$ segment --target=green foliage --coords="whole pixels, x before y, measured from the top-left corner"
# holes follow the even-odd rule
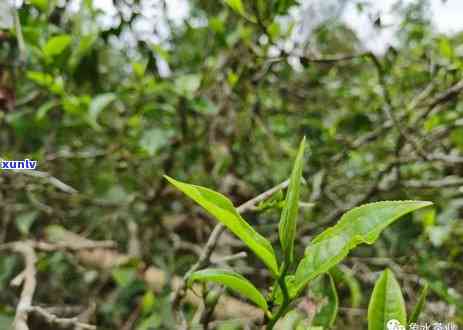
[[[265,311],[269,310],[265,299],[259,291],[255,287],[252,283],[241,275],[235,272],[229,270],[223,269],[208,269],[197,271],[192,273],[188,278],[190,282],[197,281],[205,281],[219,283],[224,285],[234,290],[242,295],[246,297],[257,305]]]
[[[289,266],[293,262],[294,246],[294,242],[296,235],[297,220],[299,205],[299,200],[303,163],[303,159],[305,143],[305,137],[301,142],[296,158],[290,180],[283,209],[281,215],[279,226],[279,234],[282,250],[284,254],[284,262]]]
[[[97,122],[97,119],[100,114],[109,104],[115,100],[116,100],[117,96],[115,94],[111,93],[107,93],[105,94],[97,95],[91,102],[89,106],[88,113],[88,120],[91,126],[96,129],[101,129]]]
[[[315,300],[315,304],[317,307],[318,311],[315,315],[311,325],[320,326],[325,329],[329,329],[334,326],[338,311],[339,305],[339,301],[335,283],[332,276],[328,272],[328,274],[321,276],[311,284],[309,294],[311,298]]]
[[[409,319],[408,322],[409,324],[418,322],[418,319],[424,307],[428,293],[429,285],[426,283],[423,287],[420,293],[419,293],[417,302],[413,309]]]
[[[368,330],[388,330],[387,326],[388,322],[398,321],[403,326],[407,325],[406,318],[406,311],[405,304],[400,287],[392,272],[387,268],[381,275],[375,284],[370,300],[368,308]]]
[[[431,202],[411,201],[383,201],[364,205],[353,209],[344,214],[336,225],[326,230],[312,240],[310,245],[306,248],[304,257],[298,265],[295,275],[295,291],[298,292],[311,280],[317,276],[328,271],[348,255],[351,250],[361,243],[372,244],[377,240],[381,232],[388,226],[401,217],[409,213],[432,204]]]
[[[221,194],[206,188],[181,182],[166,176],[165,177],[168,181],[204,208],[209,213],[222,223],[239,238],[262,260],[276,277],[278,274],[278,268],[275,254],[273,248],[269,242],[252,228],[241,216],[233,205],[231,201]]]
[[[306,249],[304,257],[300,262],[294,275],[287,275],[288,265],[291,259],[296,230],[296,219],[298,206],[304,147],[304,138],[299,148],[291,176],[282,213],[279,231],[282,248],[285,257],[282,263],[281,273],[276,272],[276,261],[271,244],[256,232],[241,217],[231,202],[221,194],[203,187],[187,184],[165,176],[168,181],[192,199],[239,237],[266,264],[276,278],[274,293],[269,301],[280,305],[274,315],[270,315],[267,328],[272,329],[278,320],[286,314],[291,300],[297,298],[304,287],[310,282],[322,274],[328,274],[329,284],[324,286],[321,278],[314,284],[315,298],[327,297],[328,303],[323,305],[311,323],[316,326],[330,327],[334,324],[338,307],[338,298],[333,278],[328,272],[346,257],[351,250],[361,243],[373,244],[384,229],[401,217],[416,210],[432,205],[432,202],[410,201],[386,201],[367,204],[353,209],[345,213],[336,225],[326,230],[316,237]],[[387,321],[394,317],[404,325],[406,320],[405,307],[398,283],[390,271],[386,270],[376,284],[369,307],[369,329],[374,330],[382,329]],[[218,282],[230,287],[244,295],[267,312],[267,303],[263,297],[251,283],[239,274],[227,270],[207,269],[195,272],[188,277],[192,280],[200,280]]]
[[[225,0],[225,3],[237,13],[239,14],[244,18],[252,22],[255,22],[255,18],[251,15],[248,14],[242,1],[243,0]]]
[[[422,309],[417,322],[439,318],[463,325],[463,314],[462,219],[463,107],[461,81],[463,66],[461,30],[450,34],[437,28],[435,8],[424,1],[404,1],[388,8],[387,22],[374,1],[315,1],[308,7],[301,1],[286,0],[194,1],[111,1],[29,0],[16,2],[16,11],[0,0],[0,158],[18,160],[27,158],[37,160],[40,174],[0,171],[0,244],[18,240],[46,241],[50,243],[75,242],[69,231],[91,240],[110,240],[116,243],[118,254],[105,250],[104,257],[88,264],[80,256],[98,256],[98,251],[37,251],[38,282],[33,304],[54,307],[63,304],[86,307],[95,300],[95,326],[104,329],[175,329],[180,326],[176,317],[180,307],[189,326],[196,326],[198,307],[185,299],[172,311],[170,280],[185,273],[196,260],[212,226],[192,203],[183,203],[163,177],[164,173],[206,187],[215,187],[237,205],[289,178],[300,136],[306,136],[311,155],[304,160],[297,222],[288,222],[296,232],[282,230],[289,249],[282,247],[279,227],[289,190],[282,189],[241,216],[252,228],[242,229],[252,248],[230,236],[218,242],[213,255],[226,256],[248,248],[252,253],[247,259],[224,259],[217,265],[243,273],[268,300],[269,318],[283,319],[276,314],[298,315],[291,327],[309,328],[317,309],[306,303],[320,278],[327,285],[326,272],[333,277],[342,308],[332,329],[354,330],[367,328],[366,311],[372,272],[390,266],[429,283],[429,296],[412,302],[417,312],[425,299],[431,302]],[[340,240],[339,251],[314,240],[326,228],[334,225],[343,213],[359,205],[379,200],[432,200],[437,207],[418,209],[409,220],[389,226],[372,246],[361,244],[350,250],[350,237],[337,233],[325,241]],[[0,329],[8,328],[15,313],[21,289],[9,284],[24,269],[21,255],[0,251]],[[361,20],[365,30],[379,34],[395,30],[392,45],[365,39],[358,31],[355,11],[378,20]],[[220,302],[210,320],[220,328],[241,329],[241,316],[225,322],[216,316],[228,317]],[[153,266],[166,285],[147,283]],[[226,222],[242,224],[230,207]],[[33,317],[29,328],[47,329],[41,324],[35,324]],[[334,256],[332,260],[319,259],[315,254]],[[312,251],[312,257],[303,256],[304,249]],[[448,0],[437,7],[454,6]],[[135,264],[125,265],[127,254]],[[353,20],[345,21],[344,9]],[[63,189],[62,183],[75,189]],[[289,256],[293,262],[282,263]]]
[[[54,56],[58,56],[59,55],[69,46],[72,40],[71,36],[67,35],[68,34],[65,34],[61,35],[55,36],[49,39],[45,45],[44,45],[42,50],[44,55],[46,58],[51,60]]]

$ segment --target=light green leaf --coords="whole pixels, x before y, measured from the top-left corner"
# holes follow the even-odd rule
[[[372,244],[377,240],[380,234],[385,228],[404,215],[424,207],[432,205],[432,202],[418,201],[384,201],[364,205],[353,209],[344,214],[336,225],[324,231],[313,240],[312,244],[307,247],[304,258],[301,261],[296,270],[296,284],[298,292],[311,280],[319,275],[328,271],[346,257],[351,250],[361,243]]]
[[[48,87],[52,85],[54,80],[52,76],[49,74],[41,72],[35,71],[27,71],[26,76],[27,74],[27,78],[33,81],[39,85],[43,87]]]
[[[284,259],[287,265],[291,264],[293,259],[294,241],[296,234],[297,219],[299,203],[300,189],[300,185],[302,174],[303,160],[305,141],[305,136],[301,142],[299,148],[294,164],[287,192],[284,206],[279,225],[279,234],[282,250],[284,254]]]
[[[246,297],[267,312],[268,308],[267,303],[264,297],[255,287],[251,282],[241,275],[235,272],[229,270],[223,269],[205,269],[198,271],[194,272],[188,277],[189,282],[196,281],[204,281],[213,282],[217,283],[222,284],[234,290],[242,295]]]
[[[244,17],[246,16],[246,12],[243,4],[241,0],[225,0],[225,3],[232,9],[236,12]]]
[[[36,120],[42,120],[49,111],[58,104],[55,100],[51,100],[51,101],[46,102],[39,107],[37,111],[35,116]]]
[[[186,97],[191,98],[196,90],[200,87],[201,83],[201,78],[202,78],[200,74],[186,74],[188,75],[183,75],[179,77],[175,80],[175,87],[178,94]]]
[[[31,5],[32,5],[38,8],[40,11],[45,12],[48,10],[49,2],[49,0],[30,0]],[[50,2],[52,2],[51,0]]]
[[[116,99],[116,95],[112,93],[104,93],[106,94],[101,94],[94,97],[89,106],[88,115],[88,120],[91,126],[95,129],[99,129],[100,127],[97,121],[97,119],[100,113],[112,102]]]
[[[155,312],[147,318],[142,321],[137,327],[136,330],[146,330],[157,329],[161,326],[162,322],[162,318],[158,312]]]
[[[136,77],[140,79],[144,77],[147,67],[148,62],[146,61],[142,61],[144,62],[133,62],[132,65],[132,69]]]
[[[293,330],[296,328],[297,324],[301,322],[304,318],[304,315],[301,313],[296,309],[294,309],[287,313],[284,317],[284,318],[279,321],[277,325],[278,329],[285,330]]]
[[[112,271],[112,276],[114,280],[119,287],[126,287],[136,279],[136,272],[134,268],[130,268],[122,267],[121,268],[117,268]]]
[[[144,131],[139,143],[142,150],[148,153],[149,156],[155,156],[158,150],[162,147],[168,143],[170,135],[167,131],[157,128],[153,128],[148,130]]]
[[[56,56],[60,54],[70,45],[71,41],[71,36],[66,34],[62,34],[62,35],[55,36],[49,39],[47,43],[44,46],[42,50],[45,57],[50,58]]]
[[[421,312],[425,304],[429,286],[427,282],[420,292],[418,300],[413,310],[409,320],[409,324],[414,323],[416,323]]]
[[[152,310],[155,304],[156,299],[154,295],[153,291],[149,290],[144,294],[142,301],[142,305],[141,303],[143,314],[145,314],[145,315]]]
[[[38,211],[32,210],[34,211],[30,211],[17,215],[15,224],[21,234],[25,235],[29,234],[30,229],[39,214]]]
[[[406,327],[406,313],[405,304],[400,287],[392,272],[387,268],[381,275],[375,284],[368,308],[368,330],[387,330],[391,328],[388,324],[390,324],[399,322],[402,326]]]
[[[278,275],[278,268],[275,254],[270,242],[253,229],[241,216],[233,205],[231,201],[221,194],[212,190],[200,186],[184,183],[167,176],[165,177],[168,181],[205,209],[210,214],[223,224],[246,244],[266,265],[274,275]]]
[[[252,22],[256,22],[255,18],[247,14],[244,6],[241,0],[225,0],[225,3],[232,9],[243,17]]]

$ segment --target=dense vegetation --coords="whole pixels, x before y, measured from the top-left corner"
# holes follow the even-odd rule
[[[95,0],[67,1],[28,0],[13,9],[0,0],[0,159],[5,160],[38,160],[38,170],[0,171],[0,329],[8,329],[18,315],[28,322],[15,321],[15,330],[27,323],[30,329],[80,328],[117,329],[253,329],[271,323],[276,313],[263,314],[259,308],[277,311],[285,294],[273,282],[284,260],[284,273],[298,275],[297,263],[312,245],[330,236],[324,231],[357,205],[384,200],[432,201],[433,207],[421,203],[383,219],[389,225],[372,245],[356,245],[347,258],[314,275],[308,288],[300,286],[276,328],[290,329],[320,326],[336,329],[385,329],[386,320],[368,322],[385,301],[395,301],[400,307],[396,319],[463,324],[463,209],[463,105],[460,95],[463,89],[463,34],[440,35],[432,25],[426,0],[393,6],[401,22],[393,44],[379,55],[366,50],[354,32],[334,15],[322,19],[302,39],[296,11],[301,6],[292,0],[263,0],[189,1],[189,14],[180,22],[171,19],[166,1],[113,0],[115,11],[109,23]],[[221,218],[210,211],[212,202],[243,219],[275,247],[275,263],[262,256],[263,251],[215,223]],[[180,189],[183,182],[213,189],[231,200],[236,209],[209,189],[204,194],[210,202],[198,202],[202,209],[171,185],[164,175]],[[254,284],[243,281],[236,291],[236,273],[207,273],[207,267],[236,271]],[[232,283],[233,290],[202,280],[207,277],[217,283]],[[306,145],[304,158],[298,146],[304,136]],[[387,28],[378,20],[371,24],[379,31]],[[372,209],[368,216],[379,220],[381,213]],[[358,10],[368,10],[368,5],[356,0]],[[31,300],[27,309],[20,309],[28,294]],[[291,173],[298,178],[286,190]],[[289,197],[300,181],[300,191]]]

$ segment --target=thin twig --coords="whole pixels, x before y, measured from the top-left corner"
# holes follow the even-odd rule
[[[198,260],[188,271],[183,278],[182,284],[179,287],[174,293],[172,307],[176,310],[181,300],[185,295],[187,279],[190,275],[192,273],[204,267],[209,263],[213,250],[214,250],[221,235],[225,231],[225,227],[222,223],[218,223],[214,228],[210,235],[206,244]],[[278,191],[287,187],[289,183],[289,179],[285,181],[244,203],[237,208],[238,213],[243,213],[250,210],[253,210],[256,205],[269,197]]]
[[[96,326],[80,322],[77,317],[69,318],[60,318],[41,307],[37,306],[33,306],[29,308],[29,312],[32,312],[37,315],[44,319],[47,323],[63,328],[67,328],[72,327],[75,329],[79,329],[96,330]]]
[[[13,330],[29,330],[29,327],[27,323],[29,315],[29,311],[32,306],[32,302],[36,287],[37,282],[36,279],[36,269],[35,265],[37,258],[34,249],[28,244],[24,242],[16,242],[15,244],[9,245],[12,250],[22,255],[25,263],[25,268],[22,274],[23,286],[18,305],[17,304],[16,312],[13,324]]]
[[[77,193],[78,191],[72,187],[46,172],[35,170],[27,170],[23,169],[25,170],[13,170],[9,172],[12,173],[16,173],[23,174],[28,176],[41,178],[46,180],[49,183],[58,189],[64,192],[71,194]]]

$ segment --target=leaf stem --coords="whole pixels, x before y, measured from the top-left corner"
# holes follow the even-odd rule
[[[275,314],[268,322],[267,326],[266,327],[267,330],[272,330],[278,320],[283,317],[286,313],[288,309],[290,303],[290,299],[287,286],[286,285],[285,277],[287,272],[288,267],[286,262],[284,262],[282,268],[281,275],[278,279],[278,285],[279,285],[283,295],[283,301],[277,312]]]

